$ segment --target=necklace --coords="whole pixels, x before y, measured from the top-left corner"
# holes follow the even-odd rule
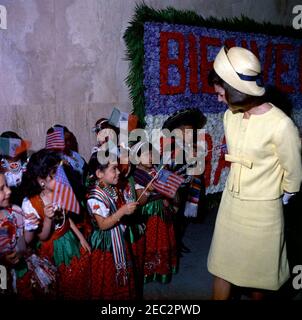
[[[102,189],[108,194],[116,201],[118,197],[117,191],[115,187],[113,187],[110,185],[106,186],[103,186]]]

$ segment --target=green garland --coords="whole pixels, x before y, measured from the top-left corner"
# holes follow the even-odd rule
[[[205,19],[192,11],[183,11],[177,10],[171,7],[161,10],[157,10],[147,6],[143,3],[136,5],[135,14],[124,34],[124,38],[127,49],[126,56],[130,63],[130,70],[125,82],[129,88],[133,107],[133,113],[138,116],[142,126],[145,126],[144,118],[145,114],[144,91],[143,79],[144,79],[143,67],[144,63],[144,22],[164,22],[172,24],[178,24],[205,27],[233,31],[260,33],[278,36],[284,36],[298,38],[302,38],[302,33],[294,28],[270,24],[272,23],[258,23],[251,19],[245,16],[241,16],[241,18],[227,19],[219,20],[213,17]]]

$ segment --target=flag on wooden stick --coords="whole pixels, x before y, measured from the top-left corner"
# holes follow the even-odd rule
[[[184,182],[184,178],[168,170],[164,169],[159,172],[157,179],[152,183],[152,185],[155,190],[167,197],[170,198],[174,198],[178,189],[183,182]]]
[[[55,178],[55,188],[53,196],[53,205],[71,212],[78,214],[80,213],[80,207],[75,195],[66,175],[62,164],[60,164],[56,172]]]

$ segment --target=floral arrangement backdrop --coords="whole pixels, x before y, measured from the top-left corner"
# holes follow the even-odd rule
[[[259,58],[263,67],[263,76],[265,84],[274,87],[289,97],[289,105],[279,106],[286,109],[293,105],[292,116],[302,133],[302,40],[279,36],[226,31],[210,28],[171,24],[146,22],[144,26],[144,76],[145,120],[147,129],[160,128],[165,120],[172,114],[180,110],[188,108],[199,108],[207,118],[206,128],[206,140],[207,150],[205,180],[207,193],[215,193],[223,190],[229,165],[224,160],[224,136],[222,119],[226,106],[218,102],[212,88],[208,86],[207,79],[208,72],[212,67],[212,63],[222,45],[233,46],[243,46],[253,51]]]
[[[211,17],[206,19],[192,11],[175,10],[172,6],[162,10],[157,10],[142,3],[136,7],[134,16],[126,30],[124,36],[130,68],[126,81],[133,104],[133,113],[139,117],[141,124],[146,126],[147,131],[153,128],[161,128],[164,122],[170,115],[179,110],[192,107],[199,108],[207,118],[206,129],[206,143],[207,151],[205,174],[206,191],[209,195],[223,190],[228,170],[228,163],[224,161],[224,136],[222,119],[226,106],[218,103],[212,89],[207,84],[208,71],[212,68],[212,62],[222,45],[233,46],[237,45],[246,47],[254,52],[260,59],[263,69],[263,78],[270,92],[274,93],[270,100],[290,114],[302,133],[302,34],[300,30],[268,23],[258,23],[246,17],[231,19],[218,19]]]

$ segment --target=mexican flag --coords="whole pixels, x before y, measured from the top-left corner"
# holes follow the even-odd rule
[[[29,148],[31,144],[29,141],[17,139],[15,138],[8,138],[0,137],[0,155],[2,156],[6,156],[14,158]]]
[[[129,114],[125,112],[120,111],[119,109],[114,107],[114,108],[108,121],[109,124],[115,127],[120,128],[120,122],[123,121],[128,122],[128,132],[130,132],[135,129],[137,128],[138,122],[138,118],[137,116],[133,114]]]

